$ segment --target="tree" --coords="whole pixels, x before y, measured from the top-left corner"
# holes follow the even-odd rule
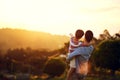
[[[106,28],[103,32],[103,34],[100,34],[99,39],[102,40],[106,40],[114,38],[112,37],[107,29]]]
[[[106,40],[102,42],[98,45],[98,46],[93,53],[93,55],[91,59],[93,60],[91,61],[95,63],[94,64],[98,67],[106,69],[110,69],[112,74],[114,74],[116,70],[118,70],[120,67],[120,40]]]
[[[12,49],[8,49],[7,54],[4,56],[7,57],[12,60],[12,59],[18,61],[22,62],[26,59],[25,56],[26,58],[26,53],[24,49],[20,48],[22,49],[15,48],[17,49],[10,50]]]
[[[41,57],[43,58],[37,57],[33,57],[29,59],[29,63],[28,64],[33,68],[32,73],[37,74],[41,74],[46,61],[47,61],[47,58]]]

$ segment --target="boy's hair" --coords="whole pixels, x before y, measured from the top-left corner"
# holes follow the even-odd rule
[[[93,32],[91,30],[87,30],[85,34],[85,38],[87,42],[90,42],[93,38]]]
[[[79,29],[77,31],[76,29],[75,36],[78,40],[79,39],[84,35],[84,31]]]

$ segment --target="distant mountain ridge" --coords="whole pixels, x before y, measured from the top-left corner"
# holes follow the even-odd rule
[[[68,36],[62,35],[64,36],[60,35],[53,35],[49,33],[41,32],[30,31],[26,30],[16,29],[10,29],[6,28],[4,29],[0,29],[0,50],[6,50],[10,48],[25,48],[29,47],[33,49],[40,49],[53,50],[61,48],[63,45],[64,47],[64,43],[67,42],[68,42],[69,38]]]

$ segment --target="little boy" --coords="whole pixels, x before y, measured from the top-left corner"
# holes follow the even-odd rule
[[[70,36],[71,36],[69,46],[69,54],[68,55],[72,52],[78,47],[82,46],[82,42],[79,41],[82,37],[84,35],[84,31],[79,29],[77,31],[76,29],[75,35],[74,37],[71,33]],[[76,66],[75,62],[75,58],[74,57],[71,61],[70,59],[70,67],[69,71],[67,75],[67,80],[71,80],[71,77],[74,72],[75,72]]]

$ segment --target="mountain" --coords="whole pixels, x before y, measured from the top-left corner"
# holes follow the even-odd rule
[[[10,29],[6,28],[4,29],[0,29],[0,50],[6,50],[10,48],[12,49],[13,48],[25,48],[29,47],[33,49],[40,49],[53,50],[58,49],[62,47],[63,47],[65,42],[68,42],[69,38],[68,36],[62,35],[53,35],[49,33],[41,32],[30,31],[26,30],[16,29]]]

